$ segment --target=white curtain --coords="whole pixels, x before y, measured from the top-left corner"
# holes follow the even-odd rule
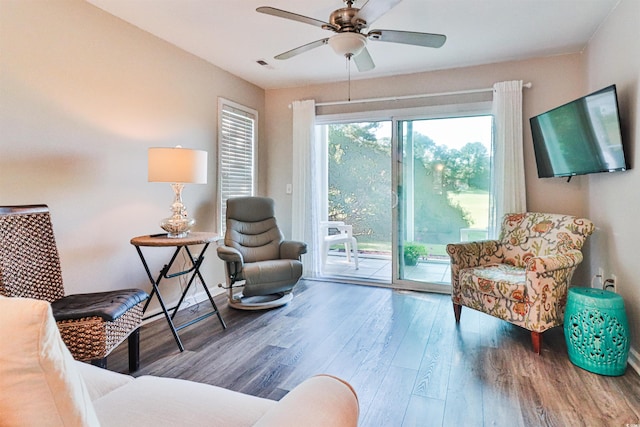
[[[313,166],[319,157],[318,146],[314,141],[315,129],[315,100],[305,100],[303,101],[294,101],[292,105],[293,113],[293,165],[292,188],[292,239],[306,242],[308,247],[308,253],[302,256],[304,277],[314,277],[318,275],[320,268],[320,257],[316,255],[320,246],[319,241],[319,234],[316,226],[320,221],[320,210],[318,198],[313,196],[315,193],[314,189],[321,188],[317,168]]]
[[[501,220],[505,213],[526,211],[526,198],[523,151],[522,108],[522,81],[507,81],[495,83],[493,89],[494,142],[492,187],[491,191],[492,197],[490,227],[490,236],[495,238],[499,232]]]

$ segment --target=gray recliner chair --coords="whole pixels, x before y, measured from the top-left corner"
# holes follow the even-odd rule
[[[308,250],[306,244],[302,242],[284,240],[284,236],[278,227],[274,214],[274,200],[264,197],[239,197],[227,199],[225,243],[217,248],[217,255],[225,262],[226,286],[219,285],[228,289],[228,299],[231,307],[248,310],[268,309],[286,304],[293,298],[292,290],[302,275],[302,263],[299,258]]]

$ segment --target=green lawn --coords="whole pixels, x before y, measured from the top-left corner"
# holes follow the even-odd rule
[[[484,229],[488,228],[489,193],[487,191],[471,190],[455,193],[449,192],[448,196],[451,201],[458,204],[468,213],[471,220],[470,228]],[[391,253],[391,242],[368,241],[366,237],[361,237],[358,237],[358,245],[359,251],[378,253]],[[425,244],[427,251],[430,256],[446,256],[446,245],[440,244]],[[476,235],[471,232],[469,236],[472,240],[484,238],[482,231]]]
[[[488,228],[489,195],[488,191],[472,190],[462,191],[457,193],[449,192],[448,196],[451,201],[460,205],[469,215],[472,222],[469,228],[477,228],[484,229]]]

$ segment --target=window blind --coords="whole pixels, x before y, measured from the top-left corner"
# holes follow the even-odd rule
[[[253,196],[255,192],[256,138],[257,112],[227,100],[220,99],[219,106],[219,153],[218,157],[219,183],[219,213],[221,234],[225,232],[226,204],[227,198],[243,196]]]

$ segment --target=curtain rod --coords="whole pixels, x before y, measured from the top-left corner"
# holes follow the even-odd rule
[[[467,94],[479,93],[493,91],[493,88],[484,88],[480,89],[476,89],[459,91],[424,94],[419,94],[402,96],[361,99],[346,101],[339,101],[316,103],[315,107],[329,106],[376,102],[393,101],[422,98],[444,96]],[[524,83],[522,87],[528,88],[532,88],[532,82]]]

